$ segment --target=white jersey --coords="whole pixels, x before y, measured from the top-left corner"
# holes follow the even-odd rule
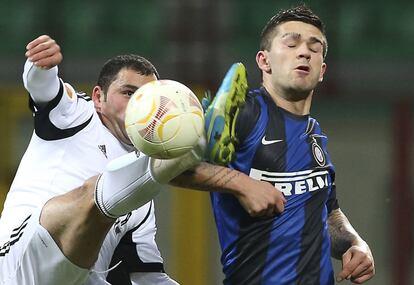
[[[83,184],[86,179],[103,172],[108,161],[128,152],[120,143],[106,128],[101,122],[97,114],[94,110],[93,102],[86,97],[75,95],[69,96],[62,84],[58,95],[44,110],[35,115],[35,129],[27,149],[22,159],[4,205],[0,227],[0,233],[6,232],[17,225],[5,224],[25,217],[32,212],[34,208],[41,207],[52,197],[66,193]],[[5,238],[0,235],[0,242]]]
[[[51,198],[68,192],[80,186],[89,178],[103,172],[107,163],[111,160],[128,152],[127,147],[121,144],[108,130],[102,123],[90,98],[82,94],[74,92],[73,88],[61,81],[58,95],[39,112],[35,112],[35,129],[28,147],[23,157],[5,202],[0,222],[0,246],[9,240],[12,230],[18,228],[22,221],[30,215],[35,209],[40,208]],[[155,243],[155,236],[156,230],[153,201],[118,219],[107,235],[96,263],[86,284],[109,284],[104,279],[111,277],[105,272],[112,264],[116,264],[122,259],[125,266],[124,250],[130,254],[126,259],[134,264],[128,266],[135,268],[134,272],[163,272],[162,259]],[[123,241],[130,246],[133,250],[118,247]]]

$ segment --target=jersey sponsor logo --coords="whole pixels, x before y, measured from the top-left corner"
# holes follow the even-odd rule
[[[270,182],[286,196],[297,195],[324,189],[325,188],[331,186],[328,177],[329,173],[328,170],[308,170],[296,172],[270,172],[252,168],[250,171],[250,177],[254,178],[258,180]]]
[[[261,142],[263,145],[268,145],[281,142],[284,140],[266,140],[266,138],[264,135]]]

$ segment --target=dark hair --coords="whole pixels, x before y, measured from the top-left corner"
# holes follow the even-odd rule
[[[285,10],[281,10],[268,21],[262,31],[261,36],[260,46],[260,50],[270,50],[273,38],[277,30],[276,28],[281,24],[286,22],[293,21],[298,21],[313,25],[320,30],[325,37],[325,40],[323,46],[323,56],[325,57],[327,53],[328,45],[326,40],[325,29],[324,25],[320,18],[309,8],[306,5],[302,4],[301,5]]]
[[[142,75],[150,75],[154,74],[158,80],[159,79],[159,75],[154,65],[149,61],[143,57],[133,54],[129,54],[125,55],[119,55],[112,58],[107,61],[103,66],[101,70],[98,78],[97,85],[100,86],[105,93],[106,94],[111,83],[114,81],[120,70],[124,68],[131,69]]]

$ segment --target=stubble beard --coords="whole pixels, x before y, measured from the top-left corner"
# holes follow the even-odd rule
[[[284,93],[286,98],[285,99],[289,101],[295,102],[304,100],[308,98],[312,93],[312,90],[314,89],[304,88],[293,87],[290,87],[286,88]]]
[[[294,82],[285,88],[284,93],[286,97],[287,100],[295,102],[307,99],[313,92],[317,85],[317,82],[313,84],[311,83],[306,84],[302,83]]]

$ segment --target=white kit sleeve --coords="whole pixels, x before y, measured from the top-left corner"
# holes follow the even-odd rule
[[[41,106],[44,105],[56,97],[59,91],[60,83],[58,76],[58,66],[48,69],[43,69],[34,65],[31,61],[27,60],[24,66],[23,78],[23,82],[26,89],[29,93],[35,103]]]

